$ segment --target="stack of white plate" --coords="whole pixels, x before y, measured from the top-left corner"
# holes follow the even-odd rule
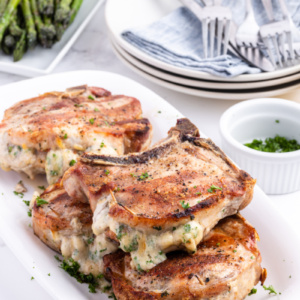
[[[121,33],[126,30],[149,24],[158,20],[181,5],[178,0],[109,0],[106,6],[106,21],[114,50],[120,59],[136,72],[147,79],[165,87],[184,93],[202,97],[220,99],[237,100],[261,97],[268,97],[285,93],[300,85],[300,64],[271,72],[267,72],[256,74],[246,74],[231,78],[224,78],[215,76],[207,73],[174,66],[163,62],[152,57],[128,43],[122,38]]]

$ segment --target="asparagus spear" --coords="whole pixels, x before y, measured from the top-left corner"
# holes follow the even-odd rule
[[[44,24],[45,26],[48,30],[47,34],[48,38],[49,39],[53,40],[55,38],[56,34],[55,26],[52,24],[52,20],[51,17],[48,16],[44,16]]]
[[[0,0],[0,18],[1,18],[5,10],[8,0]]]
[[[11,21],[9,27],[9,31],[12,36],[16,37],[20,37],[22,35],[23,31],[18,24],[18,20],[17,11],[16,9],[13,13]]]
[[[28,47],[31,48],[31,49],[35,47],[37,40],[37,33],[35,27],[34,19],[32,14],[31,11],[30,4],[29,0],[22,0],[21,4],[22,8],[23,15],[25,20],[27,35]]]
[[[74,20],[78,12],[78,11],[82,4],[83,0],[74,0],[71,6],[71,13],[69,23],[66,25],[64,25],[60,23],[56,24],[57,40],[59,41],[61,38],[63,34],[67,28]]]
[[[49,30],[43,23],[40,16],[38,9],[36,0],[29,0],[31,5],[31,8],[33,15],[35,23],[38,33],[38,37],[40,42],[43,47],[49,47],[49,39],[48,41]]]
[[[38,3],[39,12],[44,15],[48,15],[49,16],[53,14],[54,12],[54,0],[39,0]]]
[[[71,24],[74,20],[82,4],[83,0],[74,0],[71,6],[71,13],[70,20],[69,24]]]
[[[9,25],[10,22],[12,17],[13,12],[17,7],[19,4],[21,0],[10,0],[0,20],[0,43],[1,43],[5,31]]]
[[[3,43],[2,48],[4,52],[4,53],[9,54],[11,54],[13,50],[14,46],[15,48],[16,41],[14,37],[15,36],[13,36],[9,34],[5,36],[4,39]]]
[[[61,0],[59,3],[58,7],[56,9],[55,16],[55,20],[56,22],[60,22],[64,24],[68,24],[69,22],[71,12],[71,8],[70,6],[72,2],[72,0]]]
[[[23,56],[26,51],[26,31],[24,30],[19,40],[16,45],[14,50],[13,53],[14,62],[19,61]]]

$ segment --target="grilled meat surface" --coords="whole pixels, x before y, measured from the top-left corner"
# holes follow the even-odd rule
[[[58,182],[57,184],[50,186],[40,195],[40,199],[44,200],[49,203],[39,205],[35,201],[32,211],[32,226],[35,234],[47,245],[54,250],[60,253],[66,258],[72,258],[80,264],[80,271],[86,274],[91,273],[96,276],[103,272],[103,264],[102,257],[107,254],[117,250],[118,244],[104,237],[99,236],[95,237],[92,232],[92,212],[88,203],[85,203],[79,199],[70,197]]]
[[[198,129],[187,119],[180,119],[175,127],[169,131],[169,136],[149,150],[145,152],[122,156],[84,154],[80,162],[66,172],[63,178],[63,185],[70,196],[89,202],[93,213],[93,231],[96,236],[107,234],[107,230],[111,231],[110,236],[120,243],[121,250],[131,253],[133,266],[144,270],[152,268],[166,259],[165,253],[180,249],[193,253],[203,238],[217,223],[220,219],[233,214],[248,205],[252,198],[255,181],[246,172],[239,170],[211,140],[199,137]],[[191,228],[187,233],[186,228]]]
[[[218,224],[204,239],[198,246],[195,255],[189,255],[184,252],[174,252],[168,255],[168,259],[147,272],[132,268],[130,255],[121,251],[104,256],[104,264],[107,278],[111,280],[114,294],[118,300],[132,300],[137,299],[141,300],[164,299],[181,300],[198,299],[222,300],[220,299],[233,300],[244,299],[260,279],[262,274],[261,263],[261,256],[256,243],[257,235],[255,229],[238,214],[221,220]]]
[[[14,170],[18,172],[24,172],[32,178],[35,174],[44,173],[46,168],[48,181],[53,184],[77,158],[82,151],[92,151],[97,153],[117,155],[144,150],[149,146],[151,139],[151,125],[147,119],[142,119],[142,109],[139,101],[135,98],[121,95],[112,96],[109,91],[96,87],[81,86],[68,89],[64,92],[53,92],[44,94],[38,97],[18,102],[13,106],[5,111],[4,117],[0,125],[0,167],[5,170]]]

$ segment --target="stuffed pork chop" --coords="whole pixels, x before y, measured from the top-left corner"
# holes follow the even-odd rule
[[[112,96],[109,91],[96,87],[82,86],[68,89],[64,92],[53,92],[44,94],[38,97],[19,102],[4,112],[4,117],[0,125],[0,167],[5,170],[14,170],[18,172],[24,172],[32,178],[37,174],[47,173],[48,183],[54,183],[77,159],[78,155],[84,151],[92,151],[97,153],[117,155],[144,150],[148,147],[151,141],[151,125],[147,119],[142,119],[142,112],[140,103],[136,98],[120,95]]]
[[[255,285],[261,280],[263,284],[267,272],[261,268],[261,256],[256,242],[258,236],[254,228],[238,214],[221,220],[204,239],[198,246],[195,255],[189,255],[183,252],[174,252],[168,255],[168,259],[147,272],[132,268],[131,256],[121,251],[105,256],[104,263],[107,278],[111,281],[114,293],[118,300],[132,300],[136,299],[145,300],[163,299],[182,300],[198,300],[202,299],[219,300],[237,300],[244,299]]]
[[[65,173],[62,181],[65,189],[70,196],[89,202],[93,213],[93,231],[96,236],[107,235],[107,230],[111,232],[110,236],[120,243],[120,247],[123,251],[131,253],[132,263],[135,267],[145,270],[152,268],[166,259],[166,253],[180,249],[193,253],[197,250],[197,246],[203,238],[217,223],[220,219],[233,214],[248,205],[252,198],[255,181],[246,172],[239,170],[211,140],[199,137],[198,129],[187,119],[180,119],[175,127],[170,130],[168,137],[147,151],[124,156],[94,155],[84,154],[76,165]]]
[[[103,272],[103,256],[110,253],[115,252],[118,248],[118,244],[103,236],[94,237],[92,230],[92,212],[88,203],[85,203],[78,198],[70,197],[59,183],[50,186],[39,196],[38,200],[44,200],[40,206],[39,201],[35,201],[32,210],[32,225],[34,232],[47,246],[60,253],[67,259],[71,258],[75,261],[79,263],[81,272],[85,274],[92,274],[96,276]]]

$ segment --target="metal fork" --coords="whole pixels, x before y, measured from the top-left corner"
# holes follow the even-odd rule
[[[221,53],[221,46],[223,42],[223,54],[226,54],[227,52],[229,37],[231,16],[231,12],[228,8],[221,6],[222,0],[213,0],[209,2],[202,0],[200,1],[206,6],[202,7],[193,0],[180,0],[182,4],[189,8],[200,20],[202,24],[203,46],[204,58],[214,57],[215,49],[215,37],[217,37],[216,50],[216,56],[219,56]],[[209,57],[208,54],[208,47],[209,49]],[[217,30],[217,35],[215,35]]]
[[[261,26],[260,31],[260,35],[267,50],[270,58],[274,66],[276,66],[276,59],[274,55],[273,50],[272,44],[273,44],[278,62],[281,68],[283,67],[283,63],[287,63],[288,61],[287,51],[285,51],[285,44],[287,40],[289,46],[289,50],[292,61],[293,61],[295,57],[292,42],[292,38],[291,27],[289,19],[289,13],[286,7],[284,0],[279,0],[284,19],[280,21],[275,21],[272,6],[271,0],[261,0],[264,6],[268,16],[271,22],[267,24]]]

